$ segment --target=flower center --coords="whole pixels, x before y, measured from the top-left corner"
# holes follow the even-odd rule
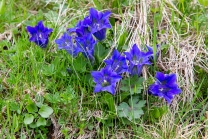
[[[102,85],[104,87],[108,86],[109,84],[109,82],[105,79],[104,78]]]
[[[97,29],[99,30],[101,26],[99,23],[96,23],[94,24]]]
[[[140,58],[139,61],[139,63],[142,63],[143,62],[143,58]]]
[[[70,34],[73,39],[77,37],[77,36],[76,32],[71,32]]]
[[[139,61],[135,55],[133,57],[133,62],[135,65],[140,64],[138,63],[142,60],[140,58]]]
[[[116,72],[120,66],[121,65],[117,65],[115,69]]]
[[[68,47],[70,44],[67,40],[65,43]]]
[[[76,41],[73,37],[72,40],[73,45],[76,45]]]
[[[39,38],[42,39],[42,35],[43,34],[39,33]]]
[[[89,51],[89,49],[90,48],[86,47],[86,51]]]
[[[158,89],[162,92],[164,89],[165,88],[162,88]]]
[[[170,89],[164,86],[161,86],[159,89],[160,92],[166,92],[170,90]]]

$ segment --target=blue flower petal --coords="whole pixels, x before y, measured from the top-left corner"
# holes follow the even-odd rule
[[[27,27],[27,31],[32,35],[36,33],[37,33],[37,31],[34,27],[28,26]]]
[[[93,8],[90,8],[89,14],[90,12],[90,17],[94,19],[92,20],[96,20],[99,19],[99,14],[97,10]]]
[[[94,89],[95,94],[96,93],[101,91],[102,89],[102,85],[100,84],[96,84],[96,85]]]
[[[104,40],[106,36],[106,29],[104,29],[106,28],[102,29],[92,34],[96,37],[99,41],[100,41]]]
[[[161,82],[165,80],[165,74],[164,74],[161,72],[156,72],[156,78]]]

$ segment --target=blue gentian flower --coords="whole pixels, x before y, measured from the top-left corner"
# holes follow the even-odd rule
[[[150,53],[146,53],[141,51],[140,50],[137,46],[138,45],[134,44],[131,50],[129,51],[131,52],[125,52],[124,54],[126,55],[126,59],[128,60],[130,65],[129,68],[128,73],[129,71],[130,75],[136,75],[140,76],[142,69],[144,65],[149,65],[152,63],[149,61],[149,57],[152,55]]]
[[[102,12],[100,12],[93,8],[90,8],[89,16],[85,18],[83,22],[89,26],[90,30],[90,31],[97,39],[101,41],[105,39],[106,35],[106,30],[107,28],[111,28],[110,21],[109,23],[109,18],[111,13],[110,11]]]
[[[118,50],[114,50],[112,57],[110,59],[103,61],[107,64],[105,65],[111,67],[113,71],[119,74],[121,74],[127,71],[128,69],[127,63],[126,62],[126,58],[119,53]]]
[[[156,75],[156,79],[155,84],[154,82],[151,86],[150,84],[149,90],[149,94],[151,94],[155,96],[162,97],[170,104],[175,95],[179,94],[183,91],[178,87],[176,80],[176,74],[164,74],[160,72],[157,72]]]
[[[82,49],[81,50],[82,53],[85,57],[93,62],[94,60],[94,50],[95,44],[98,42],[96,42],[91,34],[87,35],[89,36],[78,37],[76,38],[78,47]]]
[[[58,45],[58,49],[65,49],[71,56],[75,57],[77,56],[80,51],[81,53],[81,49],[78,45],[76,38],[74,38],[68,35],[68,33],[64,33],[62,37],[59,39],[55,40],[56,44]]]
[[[72,28],[67,29],[67,34],[73,38],[74,39],[78,36],[76,32],[77,27],[76,29],[76,27]]]
[[[35,43],[39,46],[43,48],[46,48],[48,43],[49,37],[49,36],[53,30],[53,29],[45,27],[44,26],[42,21],[39,21],[37,25],[35,27],[27,26],[27,31],[30,33],[31,37],[30,36],[30,41]]]
[[[149,57],[152,62],[154,58],[154,56],[153,47],[146,45],[147,50],[146,54],[150,55],[150,57]],[[156,53],[156,60],[158,58],[159,54],[159,45],[156,45],[157,48]]]
[[[82,20],[78,22],[76,26],[73,28],[66,29],[68,30],[66,31],[70,34],[68,35],[72,35],[76,37],[76,36],[79,37],[86,36],[90,34],[91,34],[91,33],[88,28],[87,21],[85,21],[85,18],[83,22]]]
[[[96,84],[95,89],[94,87],[94,92],[96,93],[102,91],[107,91],[113,95],[115,95],[116,89],[116,84],[122,77],[115,72],[113,72],[111,68],[107,67],[104,68],[100,70],[102,71],[92,71],[91,74],[94,79],[94,81]]]

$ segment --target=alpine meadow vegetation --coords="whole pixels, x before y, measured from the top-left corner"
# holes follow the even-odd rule
[[[0,139],[24,139],[31,138],[37,139],[104,138],[114,138],[169,139],[208,139],[208,15],[208,1],[204,0],[145,0],[83,0],[79,1],[67,0],[0,0],[0,122]]]

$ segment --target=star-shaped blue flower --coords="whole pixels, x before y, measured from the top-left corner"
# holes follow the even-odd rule
[[[46,48],[48,43],[49,37],[49,36],[53,30],[54,29],[52,29],[45,27],[44,26],[42,21],[39,21],[37,25],[35,27],[27,26],[27,30],[31,36],[30,39],[30,41],[35,43],[39,46],[43,48]]]
[[[56,44],[58,45],[58,49],[65,49],[71,56],[75,57],[77,56],[80,51],[81,53],[81,49],[78,44],[76,38],[71,37],[68,33],[64,33],[62,37],[59,39],[55,40]]]
[[[97,93],[97,92],[106,91],[112,94],[113,95],[115,95],[116,89],[116,84],[122,77],[115,72],[113,72],[111,68],[107,67],[104,68],[100,70],[102,71],[92,71],[91,74],[94,79],[94,81],[96,84],[95,89],[94,87],[94,92]]]
[[[111,12],[109,11],[104,12],[100,12],[93,8],[90,8],[89,16],[85,18],[83,22],[84,24],[89,26],[91,32],[97,39],[101,41],[105,39],[106,35],[106,30],[107,28],[111,28],[110,21],[109,23],[109,19]]]
[[[82,53],[85,57],[93,62],[94,60],[94,48],[96,43],[97,43],[94,39],[91,34],[87,35],[89,36],[77,37],[76,41],[77,39],[77,44],[80,49],[81,47],[81,51]]]
[[[105,65],[111,67],[113,71],[119,74],[121,74],[127,71],[128,69],[127,63],[126,62],[126,58],[119,53],[118,50],[115,49],[111,58],[107,60],[103,61],[107,64]]]
[[[150,84],[149,90],[149,94],[151,94],[155,96],[161,97],[163,98],[170,104],[175,95],[179,94],[183,91],[178,87],[176,80],[176,74],[164,74],[160,72],[157,72],[156,75],[156,79],[155,84],[154,82],[151,86]]]
[[[146,53],[141,51],[140,50],[136,44],[134,44],[131,50],[129,51],[131,52],[125,52],[124,54],[126,55],[126,59],[128,60],[130,65],[129,68],[128,73],[129,71],[130,75],[136,75],[140,76],[142,69],[144,65],[149,65],[152,63],[149,61],[149,57],[152,55],[150,53]]]

